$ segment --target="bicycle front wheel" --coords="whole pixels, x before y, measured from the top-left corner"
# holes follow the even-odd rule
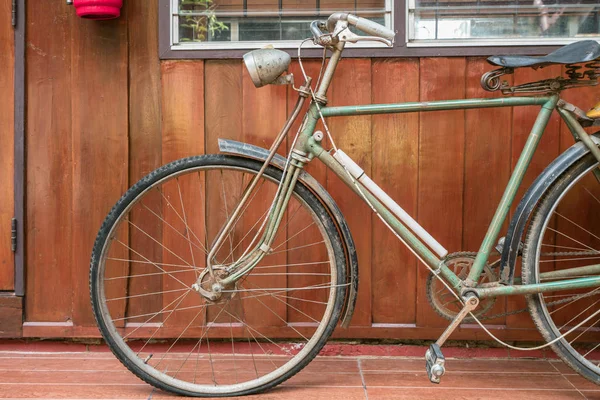
[[[523,249],[523,284],[558,282],[565,279],[598,276],[597,266],[600,262],[600,188],[597,160],[590,154],[575,163],[550,186],[534,213]],[[557,340],[552,346],[555,352],[572,368],[587,379],[600,385],[600,286],[583,289],[574,289],[531,295],[527,297],[530,312],[540,332],[547,341]],[[579,268],[576,275],[566,276],[564,271],[571,268]]]
[[[124,365],[143,380],[159,388],[184,395],[218,397],[256,393],[277,385],[297,373],[317,355],[337,324],[346,292],[345,258],[341,239],[332,218],[317,197],[300,182],[296,186],[270,251],[252,271],[234,284],[225,286],[219,299],[210,301],[192,288],[205,271],[208,251],[262,165],[257,161],[222,155],[207,155],[180,160],[159,168],[134,185],[111,210],[98,234],[91,258],[90,287],[93,310],[102,335],[113,352]],[[211,262],[217,274],[224,271],[254,245],[253,240],[267,215],[282,175],[280,170],[269,167],[250,195],[241,215]]]

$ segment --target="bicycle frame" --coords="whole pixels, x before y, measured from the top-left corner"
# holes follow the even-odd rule
[[[567,111],[559,107],[559,94],[553,94],[548,96],[469,99],[334,107],[326,107],[326,94],[345,44],[340,42],[336,46],[324,73],[321,83],[314,96],[319,105],[313,101],[307,112],[297,141],[290,154],[288,169],[279,194],[273,204],[263,236],[250,254],[242,257],[231,275],[223,280],[223,284],[231,283],[248,273],[259,260],[268,252],[301,169],[315,157],[330,169],[366,203],[371,205],[408,248],[424,263],[441,276],[461,295],[470,292],[481,298],[521,294],[529,294],[600,286],[600,264],[585,267],[588,274],[599,274],[593,277],[566,279],[556,282],[525,285],[486,285],[485,289],[476,287],[513,202],[552,113],[556,109],[569,128],[575,139],[584,142],[600,162],[600,152],[575,118]],[[360,182],[351,175],[343,165],[321,146],[322,135],[314,135],[316,124],[321,117],[344,117],[396,113],[423,112],[518,106],[541,106],[540,110],[477,254],[467,279],[462,280],[429,248],[427,244],[404,224],[374,195]],[[573,277],[581,273],[581,268],[560,270],[561,278]],[[541,273],[539,278],[550,277],[552,273]],[[293,122],[290,117],[286,126]],[[600,181],[600,173],[596,174]]]
[[[513,202],[518,188],[521,184],[545,128],[558,102],[558,95],[542,97],[520,97],[493,99],[486,98],[478,99],[435,101],[424,103],[407,103],[368,105],[341,107],[322,107],[321,114],[325,117],[329,117],[450,110],[499,107],[526,106],[540,105],[541,109],[529,135],[523,150],[515,167],[479,250],[468,277],[464,282],[451,270],[435,254],[374,196],[359,182],[351,177],[340,163],[312,137],[314,128],[320,116],[316,104],[311,106],[296,149],[307,153],[321,161],[366,202],[362,197],[363,194],[370,203],[410,249],[425,263],[445,278],[455,289],[475,292],[480,298],[519,294],[526,294],[600,286],[600,276],[574,279],[567,279],[557,282],[532,285],[519,285],[478,288],[472,287],[478,280],[488,259]],[[561,115],[576,134],[584,130],[574,119],[568,120],[562,111]],[[577,276],[582,271],[574,267],[570,273],[568,269],[561,271],[562,277]],[[600,264],[586,267],[588,273],[600,273]]]

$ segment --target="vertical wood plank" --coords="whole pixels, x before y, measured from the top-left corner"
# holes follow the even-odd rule
[[[243,132],[242,107],[242,62],[238,60],[210,60],[205,63],[205,138],[207,153],[218,153],[218,138],[241,141]],[[210,175],[206,182],[206,202],[207,239],[208,247],[212,244],[235,207],[244,187],[241,175],[236,173],[220,176],[215,172]],[[239,221],[232,233],[231,240],[227,240],[216,255],[216,259],[220,262],[232,262],[232,257],[241,256],[242,245],[232,252],[244,233],[243,224]],[[221,313],[220,321],[229,322],[234,318],[226,314],[219,308],[210,308],[208,314],[210,322]],[[237,310],[238,298],[229,305],[229,311],[233,313]],[[227,195],[227,210],[223,200],[223,194]]]
[[[559,150],[559,124],[560,118],[555,111],[552,116],[540,142],[516,197],[517,203],[530,185],[535,179],[558,154]],[[516,163],[530,132],[539,111],[540,107],[515,107],[513,113],[513,133],[511,155],[511,163],[513,168]],[[561,66],[550,66],[546,68],[535,70],[527,68],[516,69],[514,76],[515,85],[546,79],[555,78],[561,74]],[[524,313],[506,317],[507,325],[512,328],[534,327],[530,317]],[[507,311],[516,310],[526,307],[525,299],[521,296],[509,296],[507,300]],[[520,276],[520,264],[518,260],[515,276]],[[514,203],[512,211],[517,207]]]
[[[466,110],[465,139],[465,179],[463,225],[463,249],[467,251],[478,251],[509,179],[511,166],[509,154],[511,146],[512,118],[512,108],[499,108]],[[466,92],[467,98],[481,98],[502,97],[501,92],[488,92],[482,89],[480,82],[480,77],[492,68],[483,58],[468,58],[467,63],[467,87]],[[505,299],[500,298],[489,314],[503,313],[505,307]],[[494,262],[499,258],[496,252],[492,252],[489,262]],[[488,321],[492,323],[502,323],[504,318],[498,321]],[[508,227],[506,222],[503,229]]]
[[[242,63],[238,60],[211,60],[206,62],[205,67],[205,134],[206,150],[208,154],[218,153],[218,138],[237,140],[242,140]]]
[[[401,114],[379,115],[372,117],[372,179],[410,215],[416,216],[417,202],[419,117],[417,113]],[[416,257],[375,217],[373,226],[372,283],[372,314],[374,323],[415,323],[416,306],[416,276],[417,272]],[[389,59],[373,61],[372,71],[373,75],[372,96],[372,103],[397,103],[419,100],[419,61],[412,59],[405,60]]]
[[[0,180],[2,187],[2,198],[0,202],[0,238],[10,238],[11,220],[14,214],[14,182],[13,178],[14,170],[14,36],[11,24],[11,8],[12,2],[8,0],[0,0],[0,71],[4,71],[0,77],[0,125],[0,141],[2,145],[0,149]],[[3,240],[0,246],[0,290],[14,290],[14,262],[9,240]]]
[[[204,61],[166,61],[161,64],[162,88],[162,158],[163,164],[185,157],[204,154]],[[205,243],[204,228],[204,175],[197,176],[185,174],[180,181],[171,181],[163,187],[162,209],[164,218],[174,229],[163,229],[163,263],[193,265],[196,260],[199,267],[204,265],[204,256],[194,247],[190,247],[184,236],[191,234],[190,240]],[[198,324],[202,323],[197,308],[181,312],[173,313],[166,325],[184,328],[193,320]],[[163,308],[172,303],[182,292],[171,292],[182,289],[181,283],[172,278],[164,277],[163,282]],[[198,296],[185,296],[179,307],[183,308],[197,306]],[[197,276],[191,271],[177,275],[178,279],[187,284],[191,285]],[[177,304],[168,307],[174,308]]]
[[[27,131],[26,135],[27,157],[27,183],[27,211],[26,314],[27,321],[51,321],[64,322],[72,319],[73,293],[84,299],[87,290],[80,294],[74,291],[73,285],[74,269],[78,269],[78,278],[86,277],[92,243],[87,241],[77,265],[73,268],[72,247],[73,200],[72,173],[73,169],[72,146],[72,114],[71,55],[72,11],[60,4],[52,2],[45,2],[27,8],[28,44],[26,52],[27,72]],[[89,195],[86,202],[95,196]]]
[[[133,0],[126,2],[128,23],[129,77],[129,185],[135,184],[139,179],[160,166],[161,160],[160,64],[156,52],[158,37],[157,33],[158,5],[156,0]],[[146,258],[160,263],[162,254],[160,247],[140,231],[131,230],[129,240],[131,248],[143,253]],[[161,236],[161,226],[156,216],[144,209],[135,209],[131,216],[132,223],[139,227],[154,238],[160,240]],[[157,296],[133,297],[129,302],[127,309],[129,315],[141,315],[160,310],[161,299]],[[129,283],[129,295],[135,295],[141,292],[152,293],[160,291],[162,284],[160,275],[132,278]],[[144,275],[158,272],[152,264],[133,263],[129,267],[130,275]],[[144,200],[145,206],[156,211],[161,209],[161,198],[154,193]],[[138,259],[131,252],[129,259]]]
[[[327,171],[327,189],[337,203],[347,220],[355,242],[359,261],[359,270],[360,281],[357,304],[352,322],[353,325],[370,326],[372,322],[371,305],[371,263],[372,239],[372,217],[371,210],[340,180],[331,171]],[[367,104],[371,103],[371,59],[347,59],[341,61],[337,68],[336,73],[329,92],[329,104],[333,106]],[[358,116],[347,118],[333,118],[328,121],[330,130],[336,145],[364,169],[365,173],[370,175],[372,162],[371,123],[371,116]]]
[[[128,85],[127,16],[124,10],[122,17],[113,21],[106,21],[101,24],[79,19],[73,19],[72,30],[72,78],[73,186],[73,204],[72,274],[74,294],[73,305],[73,322],[80,326],[95,325],[88,297],[88,268],[90,253],[98,228],[112,206],[128,187],[128,95],[127,91]]]
[[[442,111],[420,113],[419,163],[418,222],[451,253],[462,248],[462,225],[464,174],[465,111]],[[465,78],[466,58],[421,58],[420,63],[420,101],[465,98]],[[417,325],[432,327],[447,325],[447,321],[442,319],[431,309],[425,295],[425,281],[429,271],[420,264],[418,277],[417,306]]]

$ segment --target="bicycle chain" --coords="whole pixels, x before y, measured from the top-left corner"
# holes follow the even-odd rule
[[[577,252],[557,252],[541,253],[542,256],[573,256],[596,255],[600,255],[600,252],[594,251],[579,251]],[[490,316],[481,316],[477,318],[481,321],[495,319],[497,318],[515,315],[529,310],[528,306],[527,308],[520,309],[502,313],[495,314]],[[565,299],[557,300],[546,304],[546,307],[548,307],[562,304],[567,303],[573,300],[574,301],[597,294],[593,291],[588,293],[580,295],[573,296]],[[475,253],[466,252],[462,253],[457,253],[449,254],[449,256],[455,254],[466,255],[477,254]],[[499,263],[495,265],[492,264],[492,268],[498,268]]]

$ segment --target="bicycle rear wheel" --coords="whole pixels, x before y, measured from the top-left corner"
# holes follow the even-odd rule
[[[593,172],[598,169],[598,163],[591,154],[578,161],[559,177],[555,181],[549,188],[534,213],[524,245],[523,256],[523,284],[545,283],[567,279],[558,275],[542,277],[541,273],[600,264],[600,183]],[[565,335],[552,346],[555,352],[570,366],[581,375],[595,383],[600,385],[600,286],[591,288],[567,290],[527,296],[529,310],[536,325],[547,342]],[[597,276],[598,272],[588,272],[582,270],[576,277]]]
[[[218,397],[256,393],[274,386],[293,376],[314,358],[330,336],[338,321],[346,292],[345,257],[336,226],[319,199],[299,182],[295,188],[271,250],[253,270],[234,285],[226,286],[220,299],[211,302],[192,288],[204,271],[208,250],[262,165],[257,161],[222,155],[207,155],[180,160],[159,168],[134,185],[111,210],[98,234],[91,258],[90,287],[93,310],[100,330],[110,348],[123,364],[140,378],[156,387],[183,395]],[[249,248],[268,211],[282,175],[280,170],[269,167],[250,196],[242,214],[213,260],[217,273],[226,269]]]

